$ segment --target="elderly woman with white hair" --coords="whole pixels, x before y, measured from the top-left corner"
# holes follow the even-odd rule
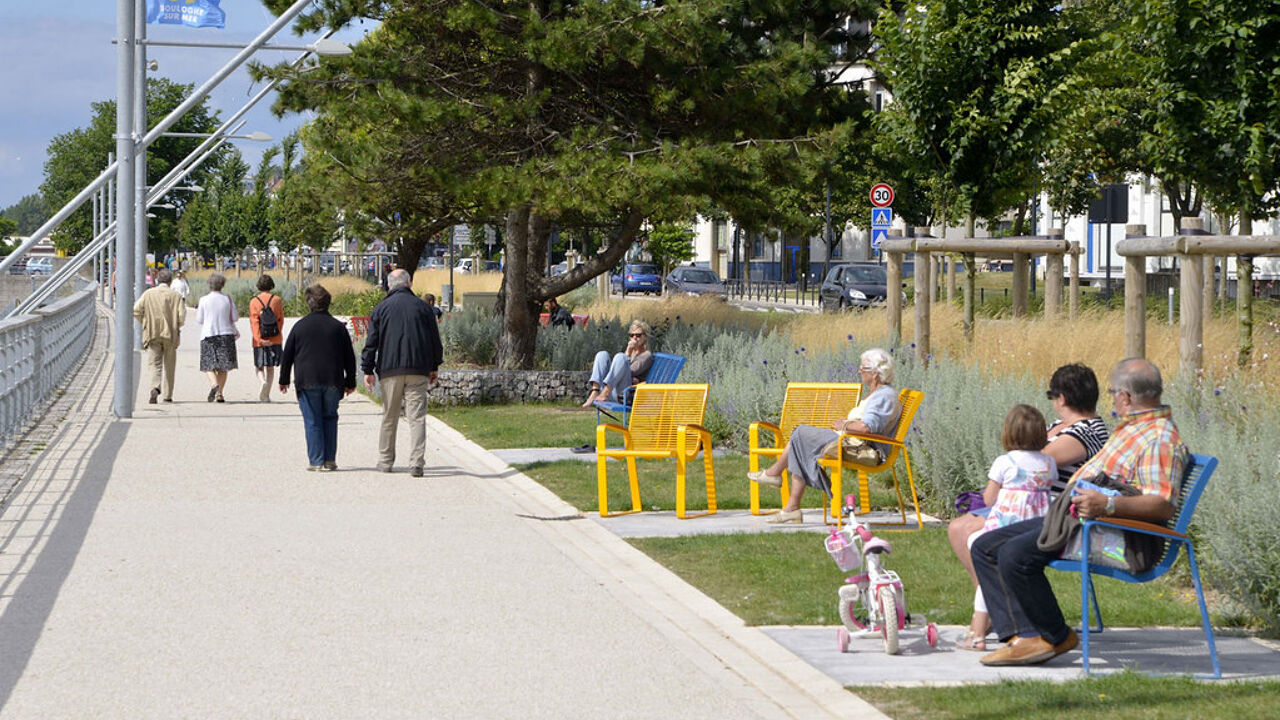
[[[774,524],[803,523],[801,501],[806,487],[819,488],[830,498],[832,492],[829,478],[817,462],[824,457],[834,457],[835,452],[843,452],[844,460],[867,465],[879,464],[890,450],[887,445],[848,438],[842,451],[836,448],[840,433],[888,435],[894,430],[901,410],[897,392],[893,387],[893,358],[883,349],[871,348],[860,356],[861,402],[843,419],[835,421],[829,430],[801,424],[794,430],[783,452],[775,463],[767,469],[748,473],[750,481],[780,488],[782,471],[787,469],[792,478],[790,497],[780,512],[767,522]]]

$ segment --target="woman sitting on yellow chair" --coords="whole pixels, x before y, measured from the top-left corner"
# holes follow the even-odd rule
[[[767,469],[748,473],[748,480],[780,488],[782,471],[787,470],[793,478],[790,496],[784,507],[767,522],[774,524],[804,522],[800,505],[806,486],[818,488],[831,497],[831,482],[817,462],[824,457],[834,457],[838,450],[836,446],[840,433],[874,434],[886,435],[893,431],[901,409],[897,392],[891,385],[893,378],[893,358],[883,349],[871,348],[860,356],[861,400],[845,419],[835,421],[829,430],[801,424],[793,431],[783,452],[775,463]],[[843,456],[845,460],[864,465],[879,464],[890,450],[885,444],[865,442],[856,438],[846,438]],[[804,482],[794,482],[795,477]]]

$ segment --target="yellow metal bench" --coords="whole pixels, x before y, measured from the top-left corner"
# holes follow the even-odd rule
[[[846,461],[839,457],[820,459],[820,464],[829,469],[832,492],[829,514],[835,517],[837,524],[841,523],[842,483],[842,468],[856,471],[858,476],[859,514],[870,512],[869,502],[868,475],[888,470],[892,472],[901,518],[901,523],[875,523],[881,525],[904,527],[908,524],[896,466],[897,457],[901,454],[904,461],[917,522],[917,529],[922,528],[922,520],[908,454],[905,447],[905,440],[914,417],[923,399],[923,392],[905,389],[899,392],[901,409],[895,432],[892,437],[851,433],[841,435],[840,440],[843,447],[845,437],[854,437],[890,446],[890,450],[882,463],[872,466],[858,464]],[[830,519],[824,506],[824,519]]]
[[[676,513],[678,518],[683,519],[713,514],[717,511],[711,439],[710,433],[702,426],[709,386],[705,384],[662,384],[645,383],[635,386],[635,394],[626,427],[611,423],[598,424],[596,429],[598,474],[599,511],[602,518],[642,511],[635,460],[638,458],[674,458],[676,462]],[[611,514],[608,510],[607,463],[608,458],[625,459],[630,486],[631,510]],[[686,468],[689,461],[695,459],[700,451],[704,457],[707,510],[696,515],[686,515]],[[608,448],[606,439],[609,432],[621,434],[624,441],[623,448]]]
[[[760,470],[760,457],[770,458],[770,464],[780,455],[792,432],[801,424],[822,428],[831,428],[834,422],[845,417],[860,401],[861,383],[794,383],[788,383],[779,424],[761,421],[749,425],[749,469],[754,472]],[[777,509],[761,511],[760,506],[760,488],[758,483],[750,482],[750,510],[753,515],[776,513]],[[780,491],[781,504],[785,504],[789,494],[789,473],[784,469]],[[762,430],[772,434],[773,447],[761,446]]]

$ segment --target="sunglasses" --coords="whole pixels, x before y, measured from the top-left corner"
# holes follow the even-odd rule
[[[630,332],[629,337],[634,338],[636,338],[645,337],[644,333],[631,333]]]

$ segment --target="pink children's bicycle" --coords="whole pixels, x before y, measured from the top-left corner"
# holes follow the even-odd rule
[[[843,513],[848,520],[842,529],[833,528],[825,543],[828,552],[842,571],[853,572],[863,567],[863,572],[847,577],[839,592],[839,615],[844,626],[837,631],[838,649],[843,653],[849,651],[850,640],[855,637],[882,636],[886,654],[897,654],[899,647],[899,631],[905,629],[910,618],[906,611],[905,596],[901,580],[895,572],[885,569],[882,556],[891,553],[891,543],[874,536],[866,523],[858,521],[854,509],[855,497],[846,495]],[[936,625],[920,617],[919,622],[924,625],[926,638],[930,647],[937,647],[938,631]]]

